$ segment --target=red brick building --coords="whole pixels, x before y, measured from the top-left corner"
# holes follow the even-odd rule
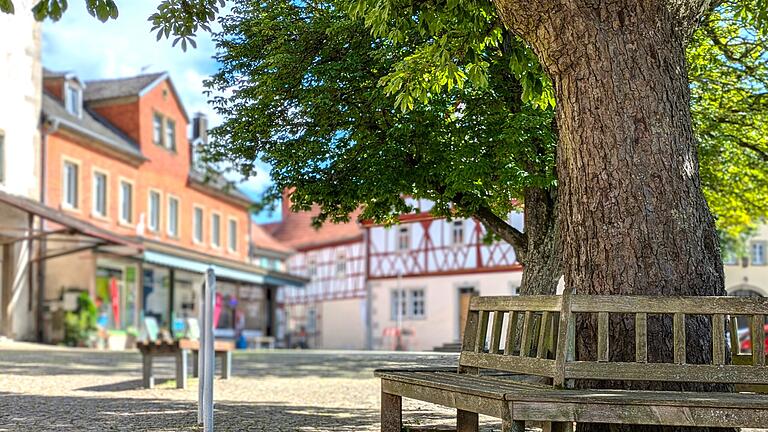
[[[141,255],[124,256],[118,251],[94,249],[45,263],[45,300],[54,305],[69,291],[88,290],[100,303],[103,324],[113,329],[137,328],[142,317],[153,316],[164,327],[181,329],[184,318],[195,315],[202,272],[211,264],[216,268],[224,305],[219,327],[228,328],[241,326],[268,334],[273,333],[273,291],[277,285],[301,285],[304,280],[286,274],[280,265],[261,265],[264,260],[251,257],[251,250],[267,251],[280,262],[287,255],[284,249],[268,245],[258,247],[252,248],[251,200],[221,176],[203,169],[195,161],[195,148],[207,143],[207,123],[203,115],[197,115],[191,122],[168,74],[160,73],[119,79],[84,82],[72,74],[44,71],[43,128],[44,204],[118,234],[140,238],[145,249]],[[192,122],[192,138],[186,135]]]

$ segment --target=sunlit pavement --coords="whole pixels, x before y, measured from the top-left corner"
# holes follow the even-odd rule
[[[162,377],[173,378],[172,359],[156,359],[159,386],[151,390],[141,388],[141,364],[138,352],[110,352],[19,343],[0,342],[0,431],[197,431],[196,420],[197,380],[191,379],[187,390],[176,390],[172,382],[163,382]],[[373,431],[379,428],[379,382],[371,375],[375,367],[430,365],[456,365],[456,355],[366,352],[298,351],[250,351],[235,353],[233,360],[233,379],[215,381],[215,431]],[[453,411],[417,401],[404,401],[404,417],[406,425],[418,429],[443,429],[455,425]],[[500,424],[493,419],[483,419],[484,430],[500,430]]]

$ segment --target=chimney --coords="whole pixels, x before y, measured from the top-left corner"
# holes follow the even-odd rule
[[[194,140],[201,139],[203,144],[208,144],[208,123],[207,116],[200,112],[194,114],[192,126],[192,139]]]

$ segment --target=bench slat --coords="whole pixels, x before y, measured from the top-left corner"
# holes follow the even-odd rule
[[[765,347],[764,316],[760,314],[756,314],[751,316],[751,325],[750,334],[752,350],[753,366],[765,366]]]
[[[532,344],[533,322],[532,324],[533,316],[533,311],[526,311],[524,317],[521,338],[521,343],[520,356],[525,357],[529,357]]]
[[[637,313],[635,316],[635,332],[636,354],[636,362],[641,363],[647,363],[648,356],[647,347],[647,313]]]
[[[673,345],[674,349],[673,360],[675,364],[682,364],[686,363],[686,339],[685,318],[685,314],[681,313],[675,313],[673,320]]]
[[[512,355],[514,352],[516,347],[517,331],[517,323],[519,315],[519,311],[511,311],[508,318],[507,325],[507,329],[505,345],[504,352],[505,355]]]
[[[533,295],[529,296],[483,296],[473,297],[470,301],[470,310],[505,311],[545,311],[556,312],[560,310],[561,304],[561,296],[552,296]]]
[[[768,368],[736,365],[712,365],[657,363],[627,363],[611,362],[576,361],[565,363],[565,377],[575,379],[621,380],[650,381],[699,382],[768,384]]]
[[[725,316],[722,314],[715,314],[712,318],[712,337],[713,359],[713,365],[725,365]]]
[[[491,340],[490,345],[489,352],[496,354],[500,353],[501,337],[503,326],[504,313],[501,311],[494,311],[493,314],[493,324],[491,332]]]
[[[609,314],[606,312],[600,312],[598,315],[598,337],[597,360],[600,362],[609,362]]]
[[[717,313],[737,315],[768,314],[768,302],[764,298],[748,297],[704,296],[633,296],[611,295],[574,295],[572,301],[572,311],[577,313],[594,312],[631,313],[644,312],[654,314],[667,314],[682,313],[690,315],[711,315]]]
[[[550,316],[550,312],[546,311],[542,313],[540,321],[539,330],[539,334],[537,346],[537,351],[536,358],[545,358],[547,351],[547,340],[549,333],[550,325],[549,327]]]
[[[479,311],[479,324],[476,335],[476,340],[474,348],[474,352],[483,352],[485,345],[487,334],[489,315],[489,311]]]
[[[494,369],[533,375],[552,377],[554,373],[555,360],[547,359],[541,359],[533,357],[511,356],[465,351],[461,353],[460,362],[463,366],[467,366],[488,369]]]

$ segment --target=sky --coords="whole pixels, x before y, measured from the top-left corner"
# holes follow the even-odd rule
[[[218,69],[214,58],[215,46],[210,35],[202,32],[196,37],[197,49],[189,47],[185,53],[179,46],[172,47],[172,41],[164,38],[157,42],[155,33],[150,33],[151,25],[146,19],[156,10],[158,0],[132,0],[118,2],[119,18],[103,23],[86,13],[84,1],[70,2],[68,9],[59,22],[46,21],[43,25],[43,48],[42,59],[45,67],[55,71],[71,71],[83,80],[125,77],[145,73],[168,71],[188,113],[202,112],[208,115],[211,126],[219,124],[222,120],[207,104],[207,100],[203,92],[203,80]],[[256,200],[270,181],[267,170],[262,169],[257,176],[239,184],[241,190]],[[275,220],[280,214],[265,214],[256,215],[256,220],[263,222]]]

